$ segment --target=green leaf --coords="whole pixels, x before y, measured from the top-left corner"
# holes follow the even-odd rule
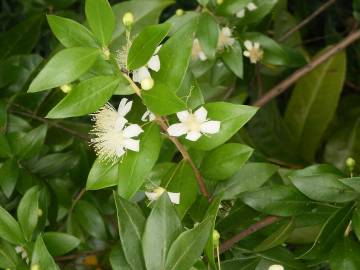
[[[298,146],[299,152],[307,161],[313,161],[317,149],[328,126],[334,115],[342,89],[345,77],[346,63],[346,56],[343,51],[330,59],[309,73],[297,83],[293,92],[285,114],[285,120]]]
[[[6,197],[10,198],[10,197],[14,191],[15,188],[18,180],[19,172],[19,168],[17,163],[16,160],[12,159],[8,159],[0,168],[0,186]]]
[[[358,255],[360,252],[360,245],[350,237],[345,237],[337,242],[333,248],[331,252],[329,257],[330,261],[331,270],[355,270],[360,269],[360,259]]]
[[[54,270],[58,270],[58,268],[54,260],[51,256],[45,245],[41,235],[39,235],[35,243],[34,250],[32,256],[31,265],[37,265],[41,269]]]
[[[20,264],[18,255],[17,255],[15,250],[14,247],[7,242],[0,239],[0,267],[5,269],[8,268],[12,269],[10,268],[16,269],[16,266]]]
[[[356,235],[359,240],[360,238],[360,208],[358,207],[356,207],[353,214],[352,219],[352,226]]]
[[[145,225],[145,219],[141,211],[137,205],[133,204],[122,198],[114,192],[115,201],[116,205],[118,222],[119,232],[120,238],[125,256],[126,259],[131,268],[139,270],[145,269],[144,262],[143,254],[142,253],[141,240]]]
[[[99,47],[97,44],[93,35],[86,27],[79,23],[73,20],[54,15],[47,15],[47,19],[50,27],[52,31],[58,40],[66,47],[79,47],[83,46],[92,47]]]
[[[65,254],[69,252],[79,246],[81,240],[69,234],[60,232],[45,232],[43,235],[43,239],[49,252],[52,256],[60,256]]]
[[[244,74],[243,67],[243,52],[241,47],[239,43],[237,41],[235,44],[228,49],[224,51],[221,55],[222,59],[224,62],[235,75],[240,78],[243,78],[243,72]]]
[[[298,258],[314,259],[319,258],[324,255],[326,255],[333,246],[338,239],[340,237],[344,234],[345,230],[349,224],[354,208],[354,204],[349,204],[337,210],[334,214],[330,216],[323,226],[312,247]]]
[[[17,214],[18,220],[24,236],[26,240],[31,240],[33,232],[37,226],[38,220],[38,210],[39,206],[38,204],[39,190],[38,186],[34,186],[26,192],[20,201],[17,210]]]
[[[8,141],[7,137],[0,132],[0,157],[3,158],[10,157],[12,155],[12,151],[10,147],[10,145]],[[0,170],[1,172],[1,168]]]
[[[283,217],[298,215],[310,211],[310,204],[309,200],[292,186],[272,186],[270,187],[265,187],[252,192],[247,192],[241,196],[241,199],[244,203],[258,211],[268,214],[272,215],[285,216]]]
[[[208,13],[205,12],[200,15],[200,17],[197,31],[196,35],[199,41],[200,45],[202,49],[209,59],[214,59],[216,54],[217,44],[218,46],[219,29],[218,25],[214,18]]]
[[[89,190],[97,190],[117,185],[118,169],[118,164],[106,163],[108,162],[101,161],[98,157],[93,164],[89,173],[87,180],[86,189]]]
[[[308,176],[298,177],[291,177],[292,183],[305,195],[311,199],[316,201],[333,202],[342,203],[351,201],[358,197],[357,192],[345,185],[339,181],[337,175],[327,174],[321,174],[319,175]]]
[[[253,149],[245,145],[233,143],[228,143],[230,144],[225,144],[217,148],[206,155],[200,167],[200,170],[203,176],[212,180],[223,180],[230,177],[243,166],[243,165],[250,157],[252,155]]]
[[[140,151],[138,152],[129,151],[119,165],[118,178],[118,191],[121,196],[128,199],[134,196],[134,195],[142,185],[145,179],[155,164],[158,158],[161,146],[160,128],[155,123],[148,126],[140,138]]]
[[[154,53],[157,47],[166,36],[170,29],[170,24],[162,24],[156,25],[146,27],[136,38],[132,43],[129,52],[127,60],[127,66],[129,70],[134,70],[146,65]]]
[[[86,201],[81,200],[77,203],[74,209],[74,215],[76,219],[81,226],[86,232],[94,237],[102,239],[106,239],[106,235],[107,235],[104,221],[100,213],[96,207],[92,204]]]
[[[25,241],[18,223],[5,209],[0,206],[0,237],[9,242],[16,245],[20,245],[24,244]]]
[[[221,121],[221,125],[219,133],[213,135],[207,136],[203,136],[196,142],[189,143],[191,147],[198,149],[207,151],[213,149],[222,144],[232,137],[235,133],[249,121],[257,111],[258,108],[244,105],[238,105],[229,103],[221,102],[214,103],[209,103],[204,105],[208,112],[208,119],[213,120]]]
[[[353,177],[349,178],[339,179],[340,182],[353,189],[354,190],[358,193],[360,193],[360,177]]]
[[[110,263],[113,270],[133,270],[127,262],[122,248],[120,244],[116,244],[112,249],[110,255]]]
[[[72,89],[52,110],[48,113],[47,118],[63,118],[79,116],[86,115],[94,112],[107,102],[110,98],[117,87],[120,81],[117,77],[113,76],[99,76],[83,81]]]
[[[147,270],[152,270],[165,269],[165,263],[167,254],[169,250],[170,246],[180,233],[182,228],[181,222],[176,211],[169,198],[166,192],[156,201],[156,202],[146,222],[144,233],[142,239],[142,244],[146,267]]]
[[[110,43],[115,27],[115,17],[111,7],[107,0],[86,0],[85,5],[85,9],[86,17],[91,29],[94,34],[95,38],[99,41],[102,46],[106,46]]]
[[[175,240],[171,246],[167,257],[165,269],[172,270],[186,270],[190,269],[199,258],[203,251],[210,234],[213,223],[213,218],[209,217],[201,223],[194,228],[183,233]]]
[[[193,37],[197,27],[197,20],[193,20],[184,26],[170,38],[164,44],[158,54],[160,59],[161,67],[159,71],[153,74],[154,79],[155,83],[160,82],[166,86],[168,92],[176,92],[180,86],[186,74],[187,69],[190,61],[193,42]],[[149,92],[154,90],[152,88]],[[181,45],[179,48],[179,43]]]
[[[92,67],[101,52],[99,49],[87,47],[74,47],[72,48],[64,49],[53,56],[32,82],[29,88],[28,92],[37,92],[49,89],[60,86],[72,82],[77,79]]]
[[[235,175],[225,182],[219,184],[216,189],[215,194],[223,193],[223,199],[228,199],[228,200],[236,198],[237,195],[247,191],[254,191],[260,187],[276,173],[278,169],[278,166],[272,164],[264,163],[246,163]]]

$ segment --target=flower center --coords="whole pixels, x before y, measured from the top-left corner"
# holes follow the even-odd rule
[[[196,119],[194,115],[189,115],[189,116],[186,122],[185,123],[185,124],[189,130],[190,131],[195,132],[199,132],[200,130],[201,123]]]
[[[250,55],[250,58],[254,60],[254,61],[258,61],[262,59],[263,55],[263,51],[260,49],[254,48],[249,51]]]

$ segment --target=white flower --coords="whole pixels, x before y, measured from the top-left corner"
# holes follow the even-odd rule
[[[218,44],[217,46],[218,50],[222,50],[226,47],[232,46],[235,42],[235,38],[233,38],[231,30],[229,27],[223,27],[220,32],[219,35]]]
[[[198,39],[196,37],[193,42],[192,51],[192,59],[195,60],[200,59],[202,61],[206,61],[207,59],[207,57],[203,51],[200,44]]]
[[[151,73],[150,75],[149,69],[154,70],[152,71],[158,72],[160,69],[160,59],[158,55],[158,53],[161,47],[161,46],[162,45],[158,46],[153,55],[145,66],[141,67],[140,68],[133,71],[133,81],[139,83],[146,79],[151,78]]]
[[[284,270],[284,267],[281,265],[273,264],[275,265],[271,265],[268,269],[269,270]]]
[[[156,118],[155,114],[148,110],[142,115],[141,119],[143,122],[152,121],[154,121]]]
[[[139,150],[139,140],[133,139],[143,132],[140,126],[136,124],[131,124],[127,125],[128,120],[124,117],[131,109],[132,105],[132,101],[128,102],[127,98],[123,98],[120,103],[117,112],[111,104],[107,103],[97,112],[93,115],[93,119],[95,122],[94,126],[90,133],[96,137],[91,139],[91,143],[94,147],[95,151],[102,160],[115,162],[126,153],[126,149],[138,152]]]
[[[191,141],[196,141],[204,134],[214,134],[219,132],[221,121],[211,121],[207,120],[207,111],[204,107],[200,107],[195,113],[191,113],[188,111],[182,111],[177,113],[177,116],[181,123],[174,124],[170,126],[167,130],[170,136],[178,137],[187,134],[185,138]]]
[[[256,10],[258,8],[255,3],[251,2],[247,4],[245,8],[240,9],[236,14],[236,17],[241,18],[245,17],[246,9],[250,11],[250,12]]]
[[[260,45],[258,42],[254,42],[254,43],[248,40],[247,39],[244,43],[244,47],[245,46],[247,50],[243,53],[246,57],[250,58],[250,62],[254,64],[255,64],[259,61],[262,60],[264,52],[263,51],[260,47]]]
[[[146,195],[150,201],[154,201],[158,199],[166,190],[164,188],[160,187],[159,187],[149,192],[145,192]],[[167,193],[169,197],[171,202],[175,204],[179,204],[180,202],[180,193],[167,192]]]

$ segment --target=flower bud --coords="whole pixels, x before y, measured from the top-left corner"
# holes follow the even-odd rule
[[[68,84],[67,84],[60,86],[60,88],[64,93],[68,93],[72,90],[72,86]]]
[[[213,230],[212,239],[213,237],[213,245],[215,246],[219,246],[219,242],[220,236],[219,232],[217,230]]]
[[[134,22],[134,17],[132,13],[130,12],[126,12],[123,17],[122,20],[123,24],[127,27],[130,27]]]
[[[38,217],[40,217],[44,214],[43,213],[42,209],[39,208],[38,207],[37,212]]]
[[[346,165],[351,172],[354,168],[356,164],[356,161],[352,158],[350,157],[346,159]]]
[[[216,0],[216,2],[219,6],[220,5],[223,3],[223,0]]]
[[[176,15],[179,16],[185,15],[184,14],[184,10],[182,9],[177,9],[176,11]]]
[[[106,47],[105,47],[101,50],[103,51],[103,55],[105,59],[105,60],[109,60],[110,58],[110,54],[111,56],[110,50]]]
[[[35,264],[31,266],[31,270],[40,270],[40,266],[37,264]]]
[[[284,270],[284,267],[282,265],[274,264],[275,265],[271,265],[268,269],[269,270]]]
[[[150,77],[143,79],[141,82],[141,88],[144,90],[149,90],[153,88],[154,84],[154,80],[151,78]]]

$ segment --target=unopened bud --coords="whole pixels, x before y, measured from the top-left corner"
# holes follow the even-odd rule
[[[103,51],[103,55],[105,59],[105,60],[109,60],[110,58],[110,54],[111,56],[110,50],[106,47],[105,47],[101,50]]]
[[[35,264],[31,266],[31,270],[40,270],[40,266],[37,264]]]
[[[149,90],[153,88],[154,84],[154,80],[151,78],[150,77],[143,79],[141,82],[141,88],[144,90]]]
[[[184,14],[184,10],[182,9],[177,9],[176,11],[176,15],[179,16],[185,15]]]
[[[60,86],[60,88],[64,93],[68,93],[72,90],[72,86],[68,84],[67,84]]]
[[[38,207],[37,212],[38,217],[40,217],[44,214],[43,213],[42,209],[39,208]]]
[[[127,27],[130,27],[134,22],[134,17],[132,13],[130,12],[126,12],[123,17],[122,20],[123,24]]]
[[[220,235],[218,231],[217,230],[213,230],[212,239],[213,237],[213,245],[215,246],[219,246]]]
[[[350,157],[346,159],[346,165],[350,171],[354,170],[354,168],[356,164],[356,161],[352,158]]]
[[[274,264],[275,265],[271,265],[268,269],[269,270],[284,270],[284,267],[282,265]]]
[[[216,0],[216,3],[219,5],[223,4],[223,0]]]

